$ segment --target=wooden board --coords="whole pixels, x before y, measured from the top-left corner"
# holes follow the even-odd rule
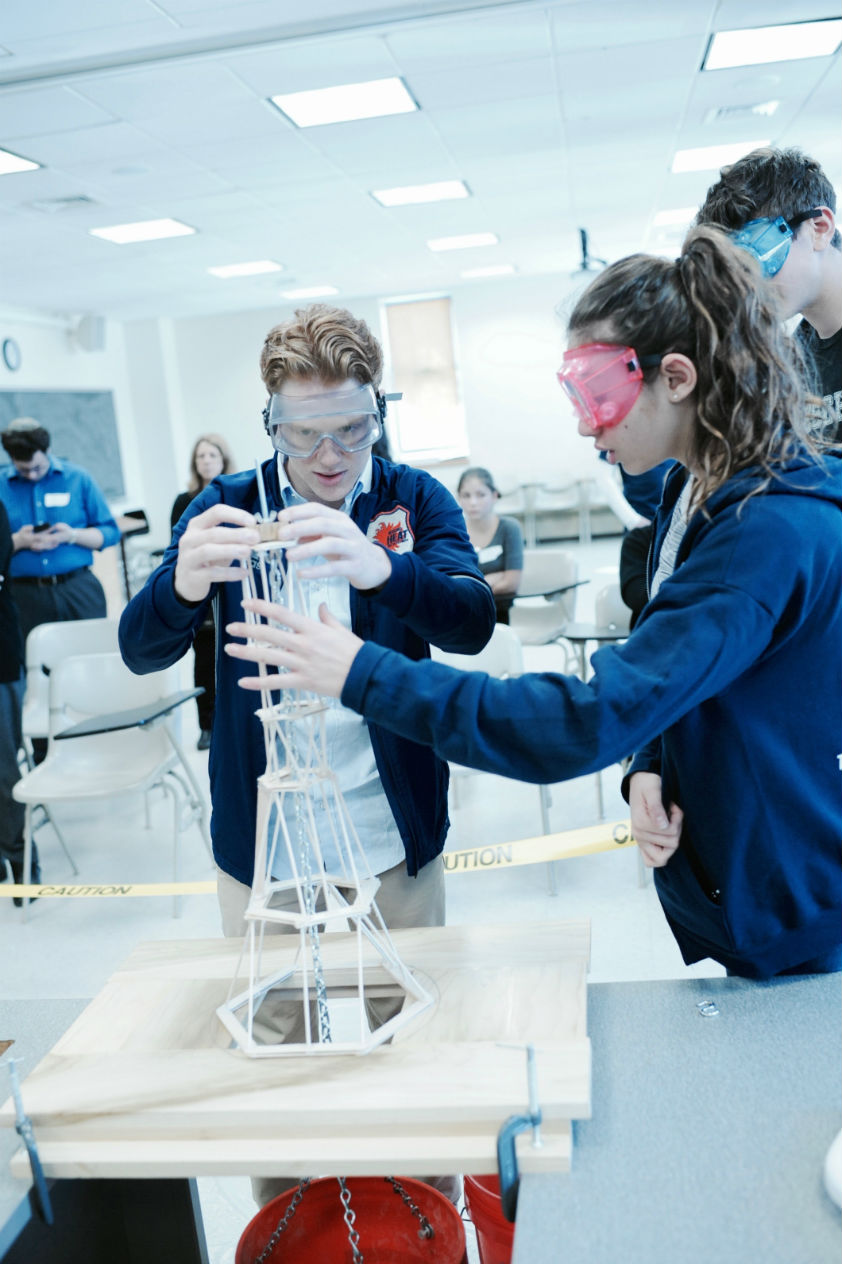
[[[230,1174],[417,1174],[493,1170],[496,1133],[508,1114],[523,1114],[527,1104],[525,1043],[535,1044],[545,1146],[535,1151],[526,1136],[518,1142],[524,1170],[566,1170],[570,1161],[570,1120],[590,1115],[590,1049],[586,1031],[587,923],[538,923],[527,926],[444,927],[392,932],[398,953],[434,989],[436,1004],[400,1033],[398,1039],[365,1055],[250,1059],[234,1048],[214,1011],[231,989],[241,948],[238,940],[142,943],[24,1083],[23,1104],[33,1123],[45,1171],[58,1177]],[[294,958],[294,942],[279,935],[263,953],[266,970],[279,969]],[[327,935],[321,947],[327,968],[344,961],[346,935]],[[0,1111],[1,1124],[14,1123],[10,1101]]]

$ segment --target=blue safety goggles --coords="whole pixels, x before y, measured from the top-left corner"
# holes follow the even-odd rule
[[[748,221],[743,227],[732,234],[732,238],[735,244],[750,252],[758,260],[764,277],[773,277],[779,272],[788,256],[795,228],[810,218],[819,218],[822,213],[821,209],[815,208],[787,219],[782,216],[774,218],[761,218]]]

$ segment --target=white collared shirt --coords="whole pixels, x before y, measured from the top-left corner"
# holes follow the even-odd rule
[[[378,772],[367,726],[362,717],[342,706],[338,699],[325,699],[327,704],[325,748],[328,764],[335,773],[353,824],[373,874],[380,874],[404,860],[405,850]],[[343,576],[299,581],[306,594],[310,614],[317,619],[319,606],[324,603],[332,615],[347,628],[351,629],[350,584]],[[313,797],[312,805],[326,867],[335,873],[339,862],[332,841],[333,833],[326,815],[328,811],[318,794]],[[277,459],[279,486],[284,507],[307,503],[295,490],[289,480],[283,457],[280,453]],[[359,479],[342,504],[341,511],[349,514],[358,495],[371,490],[372,462],[370,456]],[[298,830],[294,794],[285,796],[285,818],[290,837],[295,845]],[[283,845],[279,845],[272,876],[279,879],[290,877],[290,869]]]

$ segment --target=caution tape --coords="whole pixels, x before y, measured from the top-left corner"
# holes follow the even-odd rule
[[[14,884],[10,885],[0,884],[0,897],[59,898],[98,898],[181,895],[190,894],[216,894],[217,884],[215,880],[174,883],[139,883],[72,885]]]
[[[622,820],[574,830],[447,852],[443,856],[445,873],[475,872],[498,868],[508,868],[583,856],[599,852],[624,849],[634,841],[629,820]],[[216,894],[218,884],[211,880],[179,883],[141,883],[73,885],[0,884],[0,897],[59,898],[110,898]]]
[[[468,872],[498,868],[507,868],[582,856],[598,852],[623,849],[634,841],[629,820],[623,820],[565,832],[549,834],[481,847],[445,852],[444,861],[446,873]]]

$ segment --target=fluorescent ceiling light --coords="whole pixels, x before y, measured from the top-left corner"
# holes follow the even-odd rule
[[[339,292],[335,287],[329,286],[316,286],[312,287],[301,288],[282,292],[282,297],[295,300],[325,297],[335,295]]]
[[[707,170],[717,170],[726,165],[731,164],[755,149],[766,147],[770,144],[769,138],[757,140],[687,149],[676,152],[671,169],[673,173],[691,172]]]
[[[830,55],[836,52],[842,38],[842,19],[835,18],[718,32],[713,35],[702,66],[702,70],[710,70]]]
[[[0,149],[0,175],[9,174],[37,169],[40,169],[41,164],[21,157],[6,150]]]
[[[143,221],[89,230],[90,234],[118,244],[129,244],[144,241],[191,235],[197,232],[194,228],[174,219],[165,218],[163,219]]]
[[[207,268],[209,273],[220,278],[228,278],[250,276],[276,272],[282,270],[282,266],[273,261],[265,260],[255,261]]]
[[[515,273],[515,267],[510,264],[502,264],[465,270],[460,273],[461,278],[468,279],[511,275]]]
[[[430,240],[426,243],[429,249],[437,252],[458,249],[495,245],[499,244],[499,238],[492,232],[446,237]]]
[[[372,191],[372,197],[385,207],[459,199],[463,199],[471,196],[467,187],[462,181],[454,180]]]
[[[400,77],[389,78],[273,96],[269,100],[299,128],[412,112],[419,109]]]
[[[653,219],[653,227],[666,227],[683,226],[689,224],[697,214],[698,206],[662,210],[656,213]]]

